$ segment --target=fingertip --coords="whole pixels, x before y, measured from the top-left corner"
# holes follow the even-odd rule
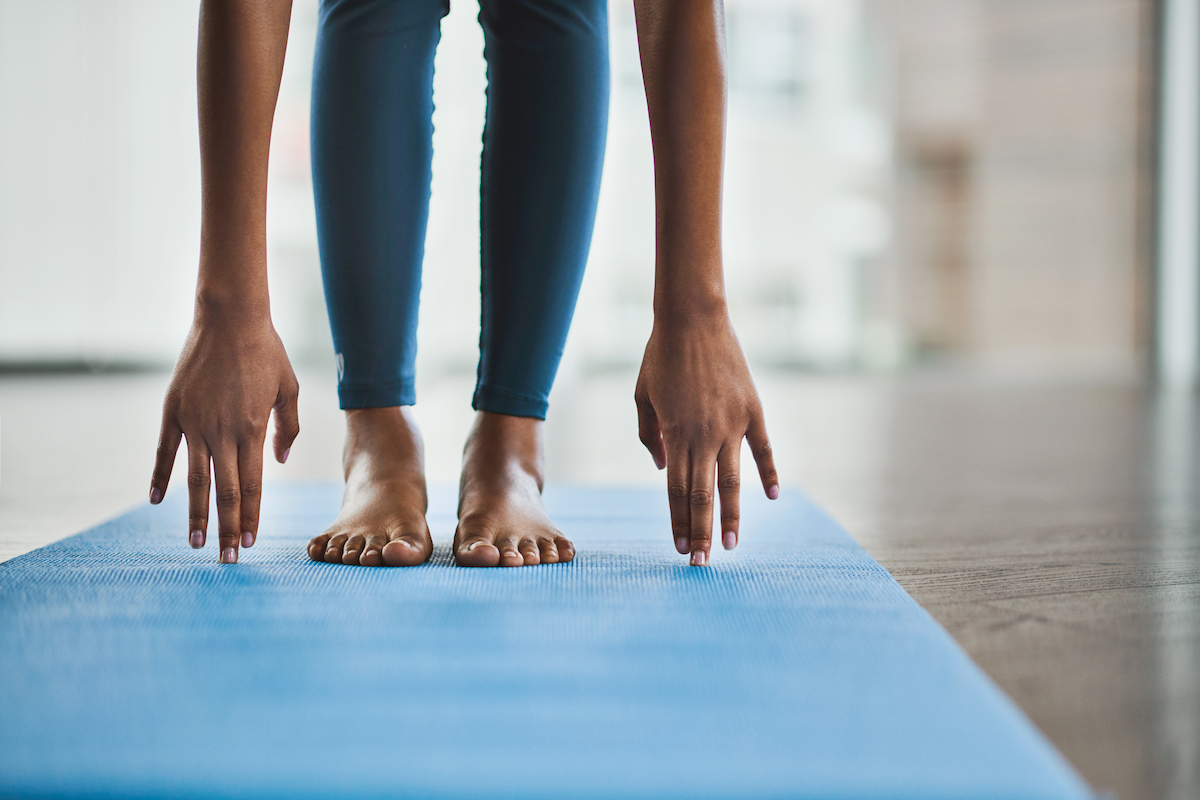
[[[778,499],[780,492],[779,487],[776,483],[767,488],[767,495],[769,499],[774,500]]]
[[[707,565],[708,561],[708,555],[703,549],[697,549],[692,552],[690,562],[692,566],[697,566],[702,567]]]
[[[203,530],[199,529],[194,529],[189,536],[189,544],[194,549],[203,549],[205,542],[205,534]]]
[[[678,553],[686,555],[688,553],[688,539],[684,537],[680,537],[675,540],[675,545]]]
[[[290,446],[284,450],[278,459],[281,464],[286,463],[290,453]]]
[[[232,564],[237,563],[238,557],[238,552],[236,547],[232,546],[227,546],[222,548],[219,561],[224,564]]]
[[[255,542],[255,533],[251,531],[246,531],[242,533],[241,542],[241,548],[247,548],[252,547]]]
[[[724,532],[722,536],[722,543],[725,550],[733,550],[737,545],[737,535],[734,531],[730,530]]]
[[[155,486],[150,489],[150,502],[153,506],[158,504],[162,501],[163,494],[160,488]]]

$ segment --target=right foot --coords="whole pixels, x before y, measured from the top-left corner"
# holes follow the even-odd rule
[[[427,505],[422,439],[409,411],[401,407],[347,410],[347,435],[343,458],[346,485],[341,512],[328,530],[310,541],[307,552],[312,560],[366,566],[414,566],[424,563],[432,553],[432,542],[425,516]]]

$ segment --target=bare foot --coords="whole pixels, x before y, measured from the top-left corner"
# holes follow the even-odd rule
[[[459,521],[454,543],[455,560],[460,566],[519,566],[572,561],[575,553],[573,544],[556,529],[545,513],[541,498],[543,479],[542,420],[479,411],[465,446],[459,498]]]
[[[338,517],[328,530],[310,541],[307,554],[315,561],[367,566],[412,566],[424,563],[432,553],[432,543],[425,517],[427,498],[423,467],[423,442],[409,410],[401,407],[347,410],[347,435],[343,458],[346,485],[342,507]]]

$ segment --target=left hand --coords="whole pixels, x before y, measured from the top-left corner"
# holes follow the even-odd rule
[[[668,322],[657,319],[646,348],[635,391],[640,437],[659,469],[668,468],[668,491],[673,535],[678,552],[691,555],[692,566],[707,565],[711,548],[714,496],[719,494],[722,543],[727,550],[736,546],[739,534],[740,447],[743,438],[748,439],[767,497],[776,499],[780,491],[759,397],[727,313],[723,310],[704,315],[683,315]]]

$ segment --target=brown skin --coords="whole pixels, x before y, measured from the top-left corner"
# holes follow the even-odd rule
[[[657,239],[654,324],[635,391],[641,438],[659,467],[668,469],[668,489],[675,546],[696,565],[708,564],[715,497],[719,497],[724,545],[731,550],[738,538],[738,482],[741,439],[748,438],[768,497],[778,496],[778,485],[757,392],[728,317],[722,272],[720,226],[725,114],[724,25],[721,0],[637,0],[635,7],[655,157]],[[210,461],[216,477],[221,561],[236,561],[238,545],[251,546],[257,533],[262,453],[268,416],[275,410],[275,456],[282,462],[298,432],[296,379],[270,320],[265,257],[266,176],[271,126],[286,45],[290,0],[205,0],[201,11],[199,69],[203,203],[202,243],[195,320],[168,391],[150,501],[161,502],[181,436],[188,437],[191,541],[202,548],[207,528]],[[427,523],[422,440],[406,408],[348,410],[343,508],[333,526],[308,544],[312,560],[371,566],[422,564],[433,551]],[[543,424],[541,420],[478,412],[464,450],[454,557],[463,566],[518,566],[571,561],[575,547],[552,525],[543,508]]]
[[[210,484],[215,477],[220,561],[237,562],[239,546],[251,547],[257,535],[264,444],[269,413],[275,412],[274,456],[282,463],[299,431],[297,408],[298,383],[270,317],[267,287],[265,227],[268,153],[274,108],[278,94],[290,19],[290,0],[206,0],[201,7],[198,66],[198,86],[203,199],[200,264],[194,320],[166,395],[157,458],[151,485],[151,503],[162,501],[182,435],[188,444],[189,540],[194,548],[204,547],[208,525]]]
[[[635,0],[635,11],[654,153],[656,201],[655,319],[635,390],[641,440],[659,467],[668,469],[668,496],[676,549],[698,567],[708,564],[715,499],[719,495],[722,539],[727,550],[736,546],[739,533],[740,450],[742,438],[748,438],[766,493],[773,499],[778,496],[778,483],[759,398],[728,315],[724,290],[721,238],[721,195],[726,114],[723,4],[718,0]]]

